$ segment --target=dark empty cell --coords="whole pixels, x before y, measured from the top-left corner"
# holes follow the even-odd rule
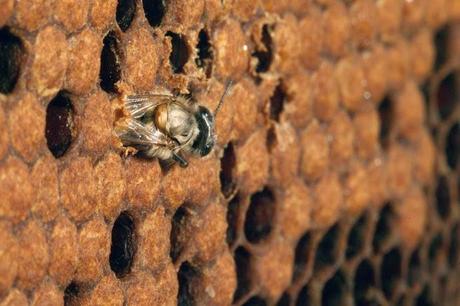
[[[165,14],[166,10],[166,7],[165,0],[143,0],[143,6],[146,18],[151,26],[154,27],[158,27],[161,23]]]
[[[54,157],[58,158],[64,155],[72,143],[74,131],[73,113],[73,109],[71,101],[66,92],[61,91],[51,100],[47,107],[46,118],[45,137],[46,135],[47,145]]]
[[[197,277],[198,273],[188,262],[184,262],[180,267],[178,274],[179,289],[178,292],[178,301],[177,306],[194,306],[195,304],[194,297],[192,293],[192,284],[193,278]]]
[[[449,257],[448,255],[449,264],[452,268],[457,267],[459,260],[460,250],[459,246],[460,240],[460,224],[455,224],[450,234]]]
[[[348,239],[346,251],[346,257],[349,259],[355,256],[362,251],[364,246],[367,227],[366,228],[367,222],[366,215],[362,215],[358,220],[353,226],[349,234]]]
[[[251,284],[251,276],[250,265],[251,255],[244,247],[240,247],[235,250],[234,256],[236,268],[237,280],[237,287],[234,294],[234,302],[238,301],[242,296],[249,292]]]
[[[286,95],[283,84],[280,82],[276,88],[271,98],[270,99],[270,117],[272,120],[279,121],[281,112],[283,111],[286,97]]]
[[[172,219],[172,227],[170,235],[170,242],[171,246],[170,251],[170,256],[174,262],[177,260],[184,246],[182,241],[181,236],[186,219],[187,215],[187,211],[184,206],[181,206],[175,213]]]
[[[375,286],[375,275],[374,270],[371,264],[368,260],[364,260],[359,265],[356,270],[354,281],[354,298],[357,306],[365,305],[369,305],[369,293],[368,295],[369,290]]]
[[[456,123],[458,124],[453,125],[449,132],[448,133],[446,141],[446,147],[445,151],[447,162],[451,169],[455,169],[457,167],[459,158],[460,158],[460,123]],[[460,100],[458,102],[460,105]]]
[[[134,18],[136,10],[136,0],[118,0],[118,3],[116,13],[116,20],[121,30],[124,32],[128,29],[132,22]]]
[[[212,47],[209,41],[209,36],[206,31],[203,29],[199,32],[198,39],[198,43],[196,47],[197,51],[197,57],[195,61],[198,67],[203,68],[204,68],[208,77],[211,75],[211,68],[212,70],[211,63],[213,57],[212,48]]]
[[[337,258],[338,254],[338,241],[340,232],[338,224],[336,224],[324,235],[317,248],[315,256],[315,270],[318,270],[330,265],[334,264]]]
[[[133,219],[127,212],[122,212],[116,220],[112,229],[112,239],[111,250],[109,259],[111,268],[119,279],[120,278],[128,274],[130,271],[136,247],[135,226]]]
[[[393,222],[394,214],[391,204],[386,204],[379,214],[379,218],[376,227],[373,239],[373,247],[376,252],[382,249],[385,242],[390,238],[391,232]]]
[[[270,154],[277,142],[277,139],[274,126],[271,126],[268,130],[267,132],[266,143],[267,148]]]
[[[276,305],[277,306],[290,306],[291,302],[290,296],[289,294],[285,292],[278,301]]]
[[[402,270],[401,263],[402,259],[400,250],[398,248],[394,248],[384,256],[381,265],[380,275],[381,281],[382,289],[386,297],[390,298],[394,292],[399,281],[401,277]]]
[[[331,279],[327,281],[323,289],[322,294],[322,306],[336,306],[345,304],[345,299],[344,299],[347,287],[346,280],[343,274],[339,270]]]
[[[259,73],[267,72],[269,69],[273,59],[272,46],[273,45],[271,36],[270,31],[271,30],[269,25],[264,25],[262,29],[262,41],[263,47],[252,54],[252,56],[257,58],[256,72]]]
[[[308,232],[301,237],[296,245],[295,254],[294,268],[293,279],[294,281],[298,279],[304,273],[306,269],[312,253],[312,240],[310,232]]]
[[[183,69],[188,60],[189,56],[189,50],[187,45],[182,35],[170,31],[166,33],[166,36],[170,37],[171,39],[172,50],[169,59],[174,73],[183,73],[184,71]]]
[[[412,253],[409,260],[408,271],[408,284],[409,286],[413,286],[421,281],[421,279],[423,271],[421,259],[420,250],[421,249],[417,248]]]
[[[429,246],[428,253],[428,257],[430,268],[430,269],[434,270],[439,260],[440,255],[444,243],[443,238],[441,232],[434,237]]]
[[[265,300],[257,296],[251,298],[243,304],[241,305],[246,306],[266,306],[267,304]]]
[[[65,288],[64,293],[63,300],[64,298],[64,306],[69,306],[78,305],[78,303],[77,299],[80,289],[78,285],[73,281]]]
[[[240,199],[239,195],[237,195],[229,202],[227,212],[227,221],[228,225],[226,239],[229,246],[233,245],[237,237],[238,215],[240,211],[239,209],[240,205]]]
[[[450,206],[450,198],[449,183],[446,177],[442,176],[438,178],[438,182],[436,190],[436,205],[439,216],[444,220],[448,218],[450,214],[451,209]]]
[[[312,305],[311,301],[311,297],[309,289],[306,284],[304,287],[303,286],[297,297],[296,306],[307,306]]]
[[[393,116],[392,103],[390,97],[385,97],[383,101],[380,104],[378,109],[380,124],[379,140],[382,148],[387,148],[389,142],[389,138],[391,129],[393,122]]]
[[[233,174],[235,170],[236,162],[236,158],[233,144],[230,142],[225,148],[223,157],[221,159],[221,169],[220,173],[221,191],[225,197],[229,197],[233,193],[235,186]]]
[[[16,84],[19,77],[20,69],[23,51],[23,46],[21,40],[10,32],[8,28],[0,28],[0,93],[6,94],[11,93],[14,89]]]
[[[253,243],[257,243],[269,236],[272,230],[272,225],[275,213],[275,199],[273,194],[269,188],[265,188],[261,191],[251,196],[250,204],[246,216],[244,231],[247,239]]]
[[[430,292],[428,285],[426,285],[423,290],[417,298],[416,301],[415,305],[418,306],[433,306],[437,305],[433,299]]]
[[[443,120],[447,119],[451,115],[459,101],[458,89],[456,88],[457,82],[456,76],[452,73],[445,77],[438,86],[436,94],[436,103],[440,117]]]
[[[448,57],[448,48],[449,30],[449,26],[445,26],[442,28],[436,33],[435,38],[436,53],[435,64],[435,70],[439,70],[440,67],[447,61]]]
[[[105,37],[103,41],[103,48],[101,54],[100,79],[100,85],[103,90],[110,93],[116,93],[116,89],[115,85],[120,79],[121,72],[120,65],[120,60],[118,50],[119,41],[114,32],[109,32]]]

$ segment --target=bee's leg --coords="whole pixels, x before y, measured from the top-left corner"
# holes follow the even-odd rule
[[[177,153],[173,153],[173,160],[179,163],[180,167],[185,168],[188,166],[188,162],[182,157],[178,154]]]
[[[131,155],[134,155],[139,151],[135,148],[130,146],[128,147],[123,147],[123,154],[125,158]]]

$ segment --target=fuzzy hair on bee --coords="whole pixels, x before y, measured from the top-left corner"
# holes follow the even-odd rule
[[[188,153],[202,157],[208,155],[212,150],[216,142],[215,127],[215,119],[231,86],[231,82],[228,82],[217,106],[212,114],[206,107],[200,105],[191,99],[180,95],[174,95],[168,92],[139,95],[128,95],[122,98],[122,116],[115,122],[115,132],[122,144],[127,155],[136,153],[147,158],[157,158],[164,161],[178,162],[181,167],[187,167],[188,163],[184,155]]]

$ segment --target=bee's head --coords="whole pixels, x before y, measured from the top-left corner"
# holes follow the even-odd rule
[[[214,117],[206,107],[200,106],[198,110],[195,114],[197,125],[199,132],[197,136],[192,145],[192,148],[202,156],[205,156],[209,154],[213,148],[215,143],[214,126]]]

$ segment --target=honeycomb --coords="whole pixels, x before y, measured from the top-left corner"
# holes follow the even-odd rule
[[[454,0],[197,0],[0,0],[0,305],[311,305],[460,305],[460,157],[460,1]],[[122,156],[113,136],[113,102],[119,98],[121,88],[135,94],[165,89],[192,97],[213,110],[230,79],[233,84],[216,121],[217,145],[209,158],[190,158],[189,168],[163,167],[158,161]]]

